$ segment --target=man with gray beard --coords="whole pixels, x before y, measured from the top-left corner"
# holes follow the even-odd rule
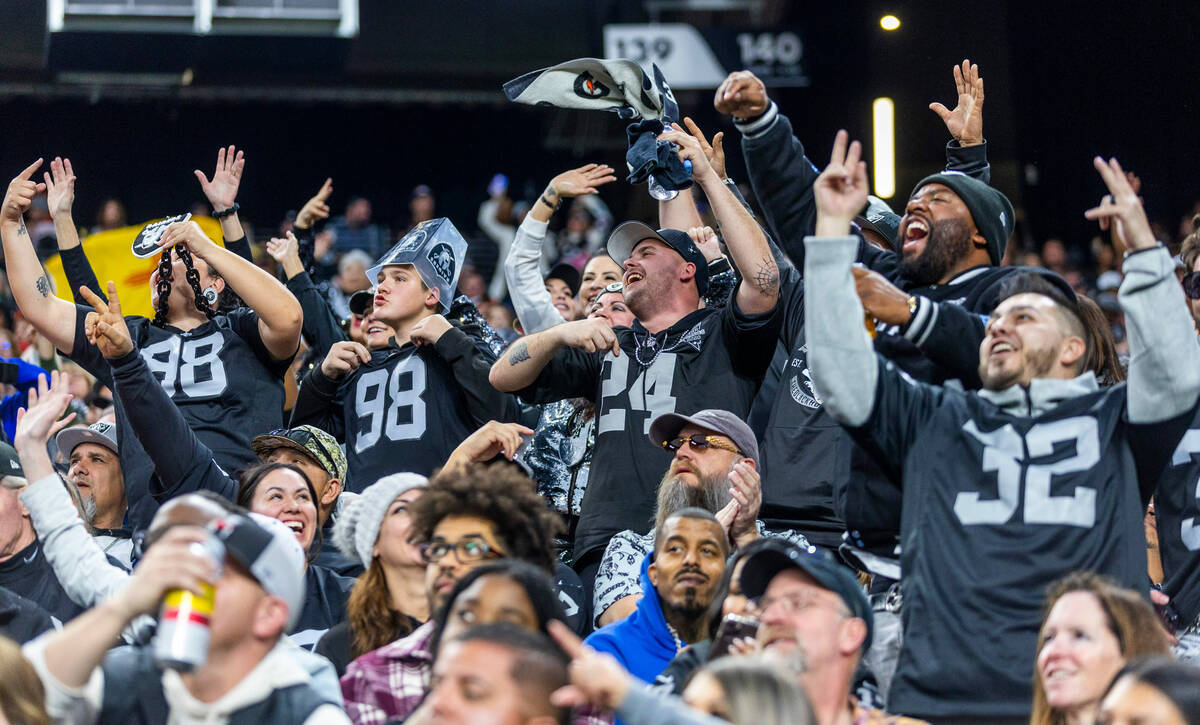
[[[665,414],[656,418],[650,426],[649,437],[653,443],[673,453],[673,458],[658,487],[655,518],[649,531],[643,535],[631,530],[621,531],[611,539],[605,551],[595,582],[593,611],[599,627],[625,618],[634,610],[642,592],[639,580],[642,559],[655,548],[655,534],[671,515],[686,508],[699,508],[714,514],[721,523],[732,547],[744,546],[763,535],[788,539],[805,548],[809,545],[804,536],[795,531],[767,532],[757,518],[762,499],[758,448],[754,434],[746,423],[728,411],[707,408],[689,416]]]

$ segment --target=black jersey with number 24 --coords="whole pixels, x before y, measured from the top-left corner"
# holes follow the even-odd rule
[[[711,408],[727,410],[745,418],[771,359],[780,327],[778,308],[764,315],[747,316],[737,311],[734,298],[722,309],[705,308],[689,314],[658,335],[651,335],[636,320],[633,328],[614,327],[622,351],[618,357],[610,351],[590,353],[572,347],[559,350],[532,385],[519,393],[528,402],[541,403],[572,397],[585,397],[596,401],[596,442],[575,541],[576,562],[593,549],[602,550],[611,536],[626,529],[642,532],[650,530],[658,483],[670,464],[671,454],[651,443],[647,435],[653,418],[666,413],[690,414]]]

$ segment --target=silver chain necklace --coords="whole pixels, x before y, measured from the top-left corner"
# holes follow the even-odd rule
[[[640,341],[635,333],[634,359],[641,367],[646,368],[650,367],[665,348],[669,333],[669,329],[663,332],[663,339],[661,343],[657,340],[657,334],[649,334]],[[651,351],[652,355],[648,361],[643,360],[643,350]]]

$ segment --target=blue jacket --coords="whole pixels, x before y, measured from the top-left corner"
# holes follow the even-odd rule
[[[634,612],[627,618],[601,628],[586,638],[585,643],[595,650],[612,654],[634,677],[651,684],[677,654],[676,640],[668,628],[657,593],[649,578],[648,569],[652,554],[647,554],[642,563],[640,577],[643,595]]]

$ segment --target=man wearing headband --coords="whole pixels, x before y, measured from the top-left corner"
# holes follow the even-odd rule
[[[405,470],[427,475],[443,463],[461,441],[488,419],[516,420],[516,400],[495,390],[487,381],[487,369],[495,357],[471,327],[453,325],[446,317],[466,252],[466,242],[447,218],[418,224],[367,272],[376,283],[373,309],[365,320],[366,345],[348,341],[334,344],[322,364],[304,377],[290,425],[311,424],[345,441],[348,466],[346,489],[355,492],[389,474]]]

